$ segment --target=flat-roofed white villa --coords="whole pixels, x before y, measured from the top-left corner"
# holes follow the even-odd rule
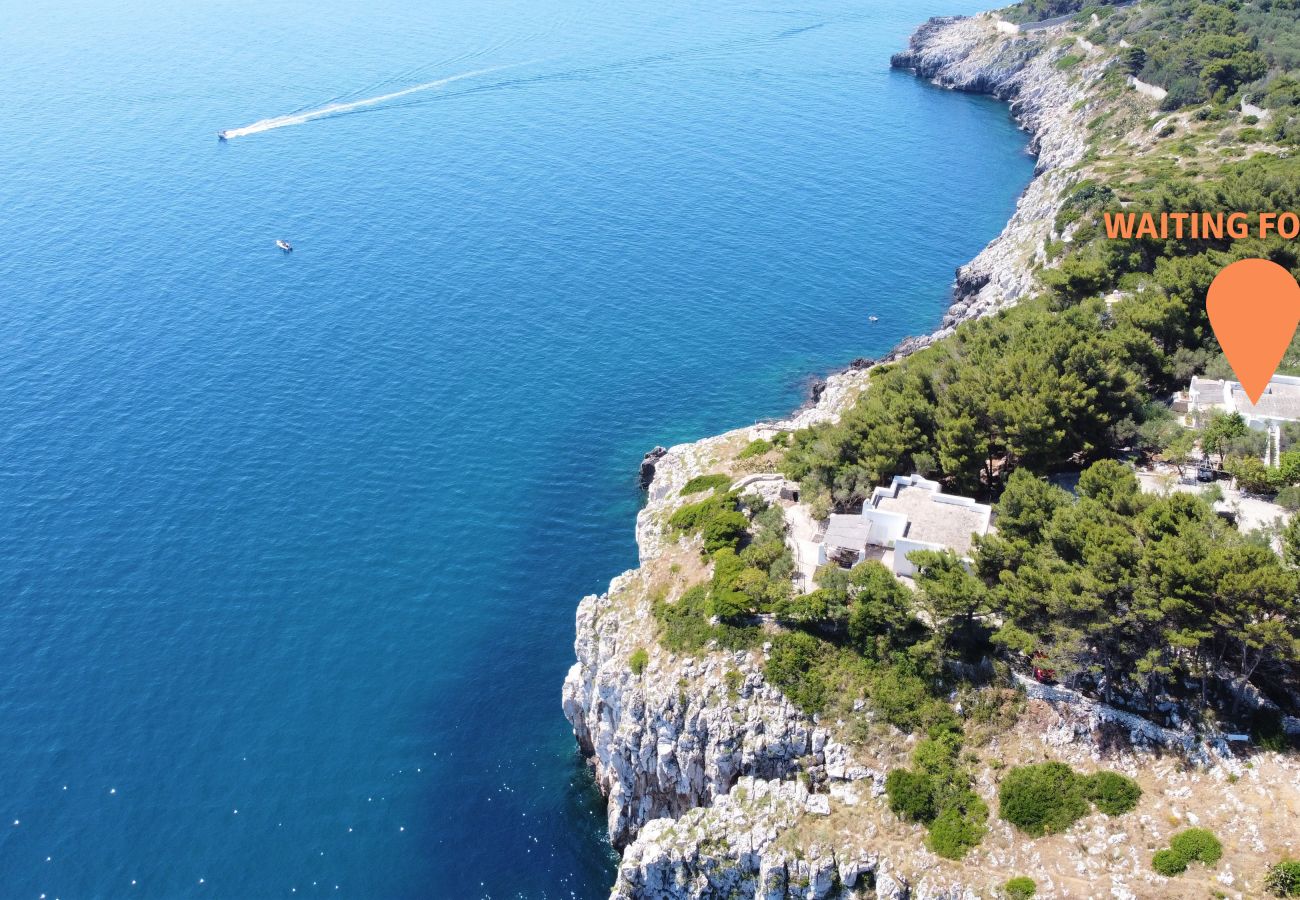
[[[1250,429],[1268,432],[1268,449],[1265,454],[1265,462],[1277,465],[1281,443],[1281,424],[1300,421],[1300,377],[1274,374],[1257,403],[1253,403],[1239,383],[1229,379],[1215,379],[1193,376],[1186,393],[1175,398],[1175,409],[1180,410],[1179,401],[1185,404],[1188,425],[1195,426],[1201,425],[1209,414],[1215,411],[1239,414]]]
[[[1193,375],[1186,395],[1187,411],[1195,424],[1200,416],[1215,410],[1240,414],[1249,427],[1264,430],[1281,423],[1300,421],[1300,377],[1280,375],[1274,375],[1257,403],[1252,403],[1238,382],[1225,379],[1209,379]]]
[[[908,476],[895,476],[888,487],[877,487],[859,514],[832,514],[819,546],[818,565],[833,561],[849,567],[870,557],[879,559],[898,576],[913,576],[916,567],[906,557],[915,550],[950,550],[964,558],[969,557],[974,535],[984,536],[990,528],[992,508],[971,498],[943,493],[939,482],[914,474]]]

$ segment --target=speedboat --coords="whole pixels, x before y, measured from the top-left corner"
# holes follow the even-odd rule
[[[228,135],[226,130],[222,130],[217,132],[218,140],[223,143],[227,142]]]
[[[281,239],[277,239],[275,242],[277,247],[286,253],[293,252],[293,247],[288,241]]]
[[[879,320],[879,316],[872,315],[868,317],[869,322],[875,323]]]

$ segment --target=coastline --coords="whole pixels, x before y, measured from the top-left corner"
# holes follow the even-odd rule
[[[945,898],[970,896],[967,886],[939,872],[926,873],[924,861],[869,832],[846,844],[829,840],[806,847],[783,846],[780,839],[798,820],[831,816],[830,798],[853,807],[884,792],[884,771],[910,747],[883,748],[870,760],[859,759],[834,736],[834,728],[802,713],[764,679],[762,651],[711,652],[698,659],[675,656],[656,644],[650,596],[685,585],[681,569],[697,551],[666,539],[666,522],[687,479],[710,472],[755,439],[837,419],[870,384],[872,366],[858,363],[828,376],[813,402],[780,422],[762,423],[672,447],[659,457],[636,528],[640,567],[613,578],[606,593],[585,597],[577,607],[576,661],[564,681],[563,710],[608,802],[608,835],[623,857],[611,898],[723,896],[754,884],[764,897],[825,896],[834,885],[874,884],[877,897]],[[1087,106],[1076,108],[1077,84],[1053,64],[1061,54],[1049,32],[1011,37],[999,33],[988,13],[970,17],[936,17],[921,25],[890,63],[945,88],[987,94],[1007,102],[1037,158],[1035,173],[1004,228],[975,258],[958,268],[950,306],[936,330],[905,340],[877,364],[896,360],[952,333],[959,324],[1012,306],[1034,288],[1040,254],[1086,146]],[[827,783],[829,794],[810,793],[802,780],[788,778],[802,767]],[[647,650],[651,661],[642,673],[631,673],[626,661],[635,650]],[[1095,726],[1061,716],[1062,735]],[[1099,57],[1084,67],[1083,78],[1099,77],[1107,62]]]

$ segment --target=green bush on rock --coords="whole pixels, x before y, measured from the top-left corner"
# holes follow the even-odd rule
[[[643,647],[639,647],[631,653],[629,660],[629,666],[634,675],[641,675],[649,661],[648,653]]]
[[[826,702],[828,690],[825,680],[815,668],[820,654],[820,646],[815,638],[803,632],[792,632],[776,635],[773,640],[770,655],[764,667],[764,674],[768,681],[779,688],[790,700],[806,712],[812,713],[821,712]]]
[[[1222,844],[1212,832],[1202,828],[1189,828],[1174,836],[1171,841],[1171,849],[1190,862],[1197,861],[1209,867],[1215,866],[1222,856]]]
[[[1187,867],[1187,860],[1171,849],[1166,848],[1156,852],[1152,859],[1152,866],[1156,872],[1166,877],[1173,877],[1185,871]]]
[[[893,769],[886,777],[885,787],[891,811],[904,820],[925,823],[929,823],[934,819],[935,813],[933,800],[934,786],[929,776],[906,769]]]
[[[1112,816],[1124,814],[1135,808],[1142,792],[1140,786],[1131,779],[1114,772],[1104,771],[1085,776],[1078,773],[1063,762],[1048,762],[1013,768],[1002,782],[999,791],[1000,816],[1033,837],[1063,832],[1090,812],[1089,801],[1095,803],[1099,811]]]
[[[1287,859],[1280,862],[1270,867],[1265,879],[1265,889],[1275,896],[1280,897],[1300,897],[1300,861]]]
[[[963,858],[969,850],[979,843],[987,831],[988,807],[974,792],[966,791],[949,802],[931,824],[926,846],[940,856],[955,860]]]
[[[1208,867],[1214,866],[1222,858],[1222,844],[1212,832],[1202,828],[1189,828],[1177,834],[1171,839],[1170,846],[1155,853],[1152,859],[1152,866],[1158,873],[1167,877],[1173,877],[1185,871],[1191,862],[1199,862]]]
[[[753,441],[740,451],[736,458],[742,460],[760,456],[772,450],[776,446],[773,442],[759,438]]]
[[[680,494],[685,496],[709,490],[727,489],[731,483],[731,478],[727,475],[718,473],[716,474],[702,475],[691,478],[681,489]]]
[[[1000,816],[1033,837],[1063,832],[1090,810],[1084,798],[1079,776],[1066,764],[1057,761],[1011,769],[999,788]]]
[[[1032,879],[1025,876],[1019,876],[1010,879],[1004,884],[1003,889],[1009,900],[1029,900],[1036,894],[1036,884]]]
[[[1095,804],[1099,811],[1111,816],[1116,816],[1129,812],[1135,808],[1142,794],[1140,786],[1132,779],[1111,771],[1100,771],[1083,778],[1084,796]]]

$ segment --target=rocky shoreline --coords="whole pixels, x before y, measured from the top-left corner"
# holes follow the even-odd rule
[[[870,760],[856,759],[828,725],[808,718],[762,678],[763,651],[713,652],[697,658],[672,655],[656,643],[651,593],[681,581],[664,525],[684,483],[754,439],[837,418],[869,384],[870,367],[857,366],[829,377],[810,405],[788,421],[755,426],[649,454],[649,498],[636,523],[641,568],[616,577],[605,594],[583,598],[577,612],[576,661],[564,682],[563,707],[583,753],[590,757],[598,786],[607,797],[609,840],[624,853],[613,898],[682,897],[825,897],[834,890],[873,887],[876,897],[948,898],[975,896],[964,884],[900,852],[893,853],[869,830],[846,841],[833,837],[831,801],[857,807],[882,793],[887,747]],[[950,333],[959,323],[1012,305],[1033,288],[1035,263],[1073,177],[1069,170],[1085,154],[1088,107],[1079,105],[1079,78],[1097,78],[1106,61],[1091,58],[1069,77],[1054,64],[1063,52],[1048,33],[1012,37],[998,32],[990,16],[932,18],[890,62],[944,87],[989,94],[1008,101],[1038,157],[1035,175],[1002,233],[957,273],[953,302],[936,333],[904,342],[888,358],[898,358]],[[793,847],[781,841],[797,821],[826,819],[826,839]],[[649,662],[635,673],[627,663],[632,652],[645,649]],[[823,789],[812,794],[794,774]]]
[[[944,88],[989,95],[1009,103],[1012,116],[1030,135],[1029,151],[1036,156],[1035,173],[1002,232],[971,261],[957,269],[951,305],[935,333],[905,340],[888,358],[897,359],[951,333],[961,322],[987,315],[1014,304],[1035,286],[1034,270],[1067,191],[1075,177],[1069,169],[1082,160],[1087,148],[1087,121],[1091,111],[1087,105],[1076,107],[1079,86],[1054,66],[1060,55],[1049,44],[1051,32],[1039,32],[1033,37],[1011,37],[998,33],[991,17],[936,17],[923,24],[912,36],[907,49],[891,57],[891,67],[908,70]],[[1106,59],[1091,59],[1080,74],[1085,80],[1098,76],[1106,64]]]

